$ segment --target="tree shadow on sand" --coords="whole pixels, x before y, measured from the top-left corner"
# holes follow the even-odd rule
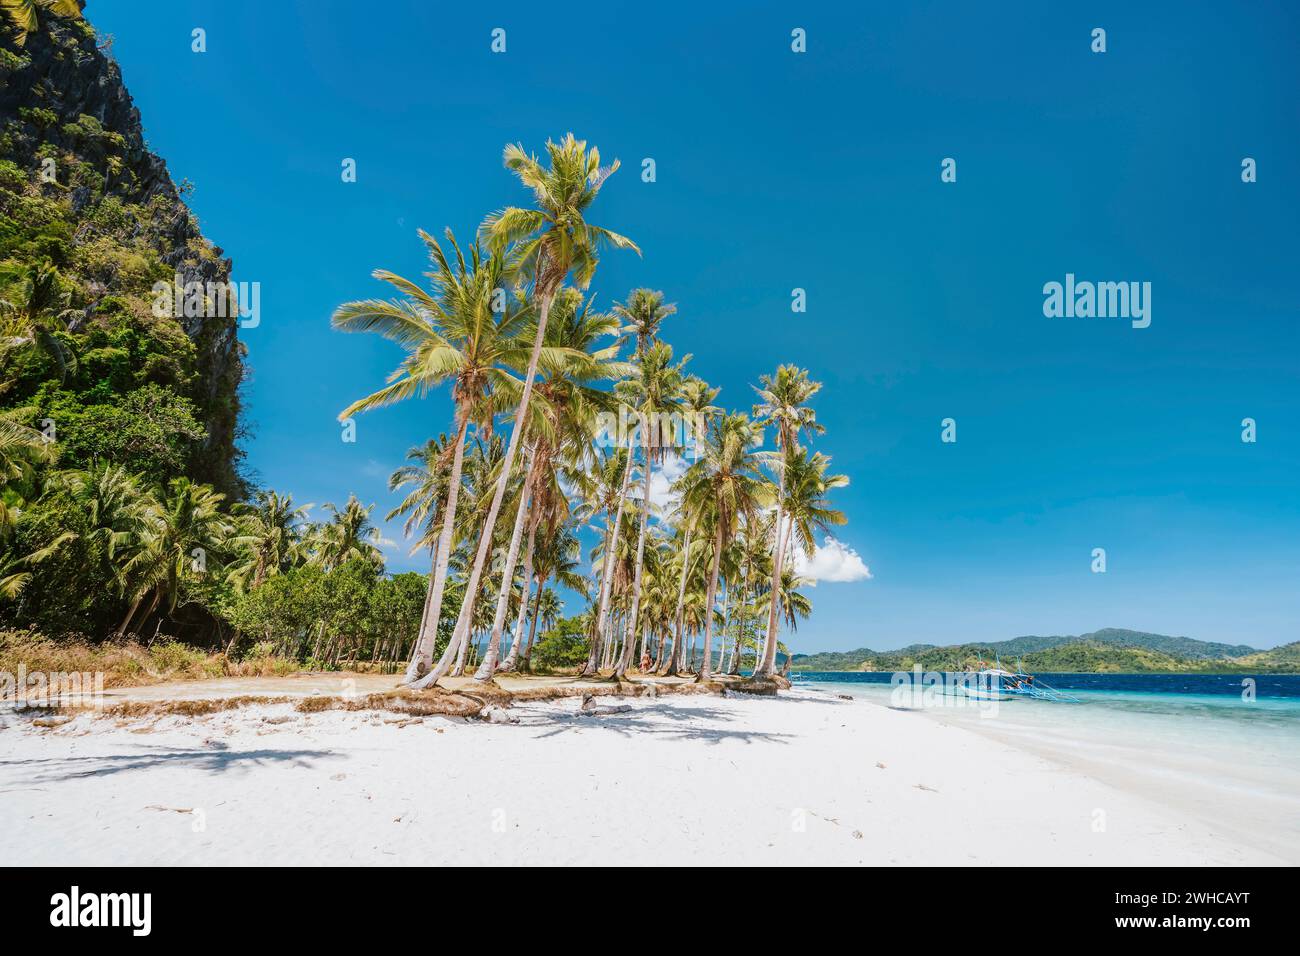
[[[572,711],[549,713],[534,712],[521,719],[518,725],[522,728],[549,727],[537,738],[547,738],[585,729],[604,730],[628,737],[664,738],[686,740],[701,740],[715,744],[728,740],[738,740],[748,743],[761,742],[788,743],[798,735],[721,727],[715,724],[735,722],[737,714],[725,709],[706,707],[689,707],[658,704],[635,708],[627,712],[606,714],[598,716],[584,716]],[[692,722],[711,722],[698,724]]]
[[[152,747],[141,753],[14,760],[0,760],[0,772],[11,772],[25,782],[41,783],[100,777],[132,771],[172,768],[190,768],[209,773],[216,773],[275,765],[282,765],[311,768],[315,759],[336,758],[341,754],[322,750],[259,750],[191,749]]]

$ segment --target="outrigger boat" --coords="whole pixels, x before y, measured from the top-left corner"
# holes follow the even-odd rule
[[[968,675],[968,679],[958,681],[956,685],[964,695],[973,700],[995,700],[1002,701],[1023,698],[1056,702],[1081,702],[1079,698],[1060,691],[1024,672],[1022,663],[1018,665],[1016,673],[1003,669],[998,659],[992,668],[985,661],[980,660],[981,669]]]

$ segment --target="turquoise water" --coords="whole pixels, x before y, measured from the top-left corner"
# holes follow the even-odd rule
[[[1121,789],[1137,791],[1162,804],[1220,826],[1224,831],[1275,852],[1292,863],[1300,863],[1300,676],[1255,676],[1253,699],[1243,694],[1242,675],[1044,675],[1045,682],[1080,699],[1080,703],[1059,703],[1020,698],[988,705],[939,697],[925,707],[919,698],[894,695],[890,673],[804,673],[792,675],[795,685],[852,696],[962,727],[1085,773]]]

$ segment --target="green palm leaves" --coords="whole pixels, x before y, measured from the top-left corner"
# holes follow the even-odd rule
[[[585,290],[594,275],[602,246],[641,252],[632,240],[586,221],[585,215],[604,183],[619,167],[618,159],[608,166],[601,167],[599,150],[569,133],[558,143],[547,141],[548,167],[517,143],[505,147],[504,163],[534,195],[534,208],[507,207],[486,217],[479,231],[493,249],[501,252],[509,248],[512,268],[533,277],[535,292],[540,301],[554,294],[571,270],[575,284]]]
[[[305,517],[311,505],[295,507],[291,495],[280,495],[272,490],[257,493],[255,505],[239,503],[232,510],[236,516],[236,532],[232,543],[240,553],[229,571],[229,579],[241,591],[255,589],[263,584],[267,578],[282,573],[305,558],[303,535]]]
[[[77,0],[0,0],[0,9],[6,14],[14,31],[14,41],[19,47],[24,46],[28,35],[39,28],[38,12],[43,12],[63,18],[81,19],[81,10]]]
[[[529,349],[519,336],[529,315],[528,305],[518,296],[505,292],[505,260],[499,255],[485,255],[476,242],[465,256],[450,229],[445,234],[451,257],[437,240],[420,230],[431,261],[430,290],[387,270],[375,270],[374,276],[398,289],[402,297],[391,300],[370,299],[345,303],[336,310],[331,323],[336,329],[348,332],[373,332],[402,346],[409,355],[389,377],[388,386],[351,404],[340,415],[340,419],[422,395],[449,381],[460,415],[481,420],[491,417],[492,409],[485,403],[492,389],[510,384],[513,370],[525,366]]]
[[[372,525],[370,515],[375,505],[365,506],[352,494],[342,508],[327,503],[323,508],[333,516],[328,523],[319,528],[312,541],[317,560],[328,570],[333,570],[352,560],[364,560],[382,567],[383,561],[382,552],[379,546],[382,540],[379,530]]]
[[[773,425],[776,432],[777,455],[770,461],[778,474],[778,518],[773,548],[773,559],[770,588],[774,591],[780,586],[788,543],[786,532],[788,526],[795,523],[788,510],[787,491],[790,485],[790,466],[792,462],[808,462],[799,444],[800,438],[823,434],[824,429],[816,421],[815,413],[807,403],[821,388],[821,384],[811,381],[807,372],[793,365],[781,365],[772,376],[763,376],[756,390],[761,401],[754,406],[754,414],[761,423]],[[778,606],[773,602],[770,607],[763,651],[755,673],[769,677],[775,670],[776,639],[778,618]],[[811,541],[806,518],[805,523],[796,527],[805,531],[805,553],[811,554],[815,546]],[[843,523],[831,520],[829,513],[814,524]],[[824,480],[825,465],[823,461],[817,474]],[[836,485],[824,483],[821,493]],[[803,492],[812,495],[813,490],[810,484]]]

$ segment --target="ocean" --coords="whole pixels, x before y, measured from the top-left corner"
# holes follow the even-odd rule
[[[1271,848],[1293,862],[1300,861],[1300,675],[1220,675],[1046,674],[1038,681],[1078,698],[1078,704],[1020,698],[988,704],[938,696],[924,705],[918,698],[895,696],[890,673],[807,672],[791,674],[795,686],[851,696],[898,709],[915,710],[918,716],[960,726],[1088,774],[1123,790],[1134,791],[1218,826],[1226,832],[1257,844],[1266,832]]]

